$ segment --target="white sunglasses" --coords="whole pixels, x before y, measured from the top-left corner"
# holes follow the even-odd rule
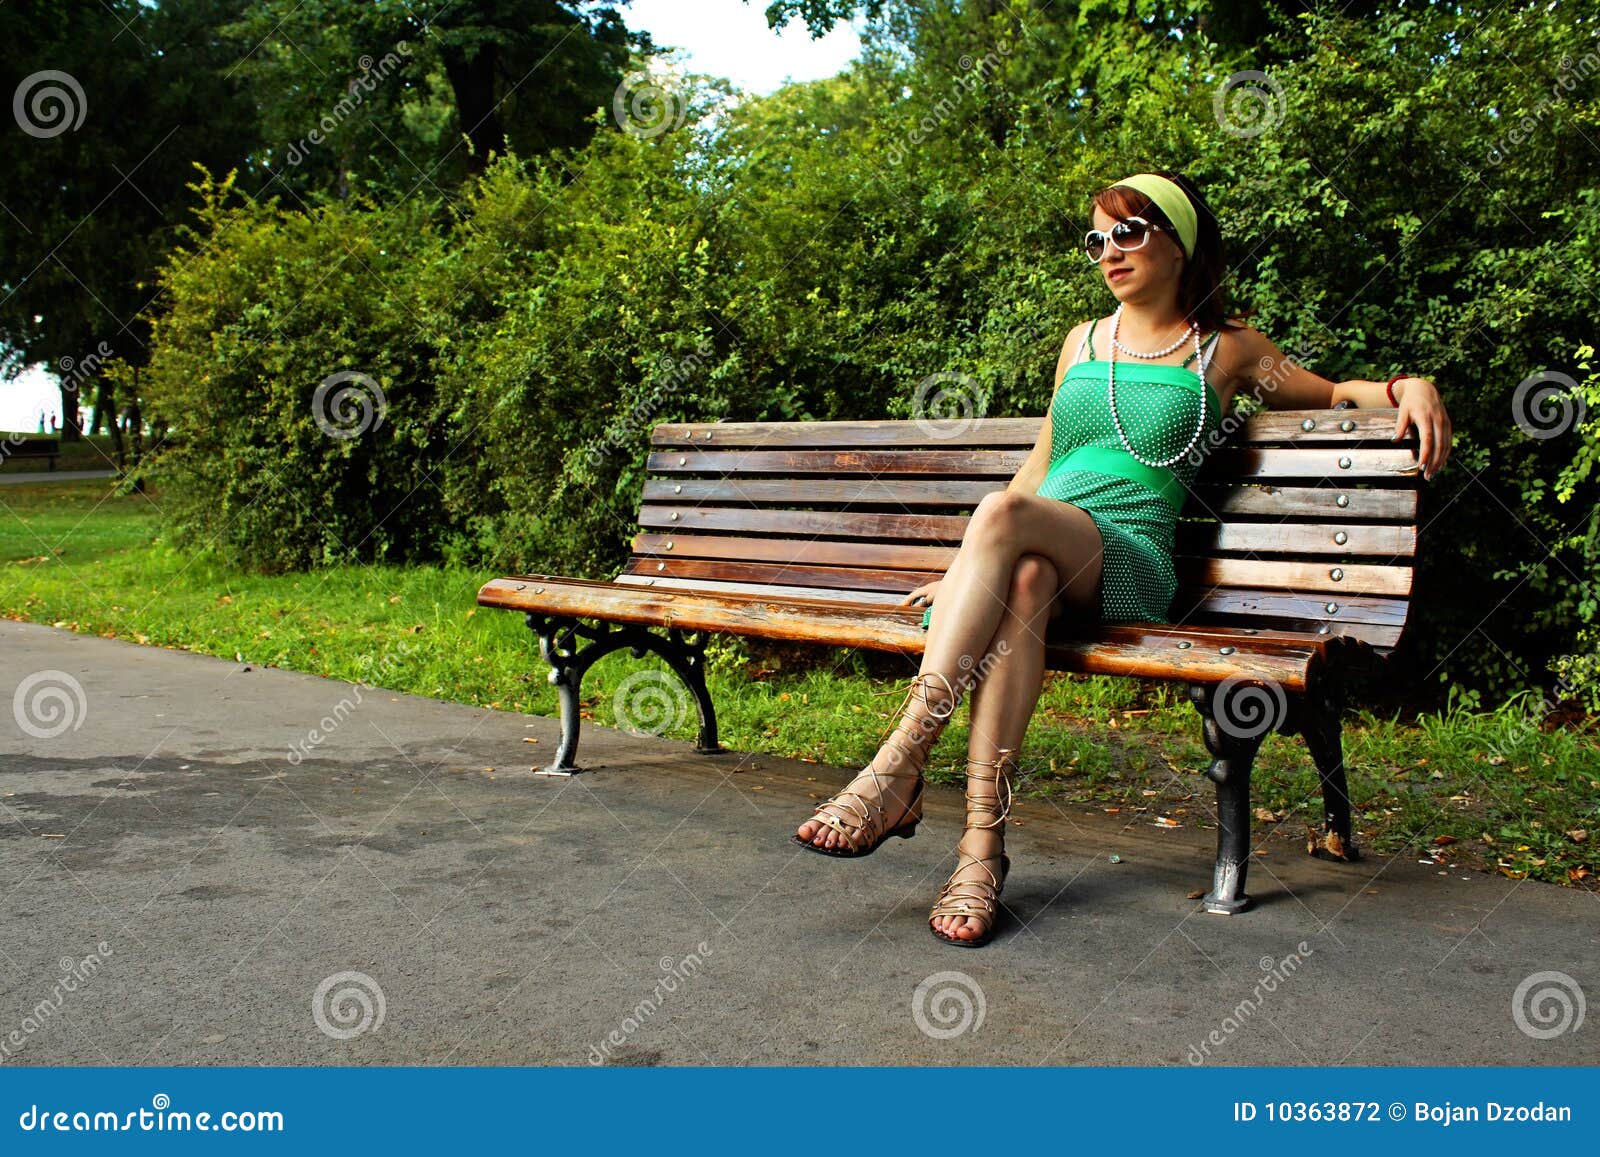
[[[1134,251],[1145,247],[1151,232],[1165,231],[1161,226],[1154,224],[1139,216],[1135,216],[1116,222],[1110,231],[1090,230],[1085,234],[1084,243],[1085,252],[1091,263],[1098,264],[1103,258],[1108,244],[1124,252]]]

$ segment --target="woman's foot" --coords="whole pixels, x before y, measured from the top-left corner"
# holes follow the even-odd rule
[[[998,915],[998,893],[1004,878],[1003,863],[1003,837],[996,831],[969,827],[958,844],[958,866],[942,890],[933,911],[947,913],[931,915],[930,925],[937,934],[953,939],[972,941],[985,937],[993,927]],[[968,915],[954,914],[951,910],[965,907]]]
[[[969,759],[966,792],[966,815],[963,833],[958,846],[958,867],[943,887],[929,915],[931,932],[937,937],[964,946],[977,947],[991,939],[999,913],[999,895],[1010,865],[1003,849],[1004,824],[1012,804],[1016,749],[1001,747],[993,760]]]
[[[896,726],[870,762],[842,791],[817,808],[817,815],[800,825],[794,838],[819,850],[860,855],[871,851],[886,834],[904,826],[914,810],[920,818],[921,773],[929,750],[954,710],[957,698],[953,687],[939,672],[923,672],[913,679]],[[915,713],[910,709],[912,702],[921,700]]]

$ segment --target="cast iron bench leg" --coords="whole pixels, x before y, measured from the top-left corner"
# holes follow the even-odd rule
[[[1202,716],[1202,735],[1212,760],[1206,774],[1217,786],[1218,847],[1212,888],[1202,901],[1207,912],[1232,915],[1246,910],[1252,902],[1245,892],[1250,853],[1250,777],[1254,758],[1266,734],[1283,724],[1289,712],[1281,689],[1231,682],[1216,685],[1190,684],[1189,697]]]
[[[704,647],[708,637],[701,631],[697,639],[687,639],[681,629],[669,626],[665,637],[632,624],[590,626],[569,618],[528,612],[524,619],[539,639],[541,655],[550,666],[549,680],[558,690],[561,718],[561,739],[554,759],[536,774],[569,776],[581,770],[574,762],[581,727],[580,692],[582,678],[592,664],[605,655],[625,647],[638,659],[649,649],[664,659],[689,689],[694,698],[699,719],[696,753],[715,754],[727,752],[718,742],[714,709],[704,678]],[[580,635],[591,640],[590,645],[578,651],[575,642]]]
[[[1318,682],[1304,698],[1296,703],[1296,728],[1303,736],[1320,776],[1323,799],[1323,828],[1321,837],[1309,849],[1312,855],[1323,859],[1353,861],[1361,858],[1353,840],[1351,809],[1342,750],[1343,683],[1337,676],[1329,675]]]

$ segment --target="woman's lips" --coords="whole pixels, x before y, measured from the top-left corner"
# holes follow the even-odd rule
[[[1130,274],[1132,272],[1125,268],[1119,268],[1110,271],[1108,274],[1108,280],[1117,280]]]

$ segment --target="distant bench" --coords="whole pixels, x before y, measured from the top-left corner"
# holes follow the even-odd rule
[[[654,428],[634,549],[614,580],[599,581],[538,574],[498,578],[480,588],[478,604],[524,612],[559,692],[562,734],[556,756],[539,774],[574,774],[582,675],[598,658],[622,648],[661,655],[691,690],[699,713],[698,753],[720,754],[714,710],[703,676],[704,645],[715,632],[920,655],[926,642],[921,609],[896,606],[906,593],[946,572],[979,499],[1006,487],[1032,449],[1042,418],[972,420],[957,437],[936,440],[916,421],[665,424]],[[1342,711],[1348,678],[1382,673],[1407,631],[1418,530],[1417,436],[1392,440],[1395,412],[1341,405],[1331,410],[1258,412],[1208,455],[1177,527],[1174,625],[1053,620],[1046,634],[1048,669],[1180,681],[1199,713],[1218,799],[1218,851],[1206,910],[1231,914],[1249,906],[1245,888],[1250,852],[1250,773],[1259,745],[1270,731],[1302,735],[1320,775],[1324,817],[1307,850],[1325,859],[1356,860],[1342,751]]]
[[[49,458],[49,470],[54,470],[56,461],[60,451],[58,439],[25,437],[0,439],[0,462],[15,459],[26,459]]]

